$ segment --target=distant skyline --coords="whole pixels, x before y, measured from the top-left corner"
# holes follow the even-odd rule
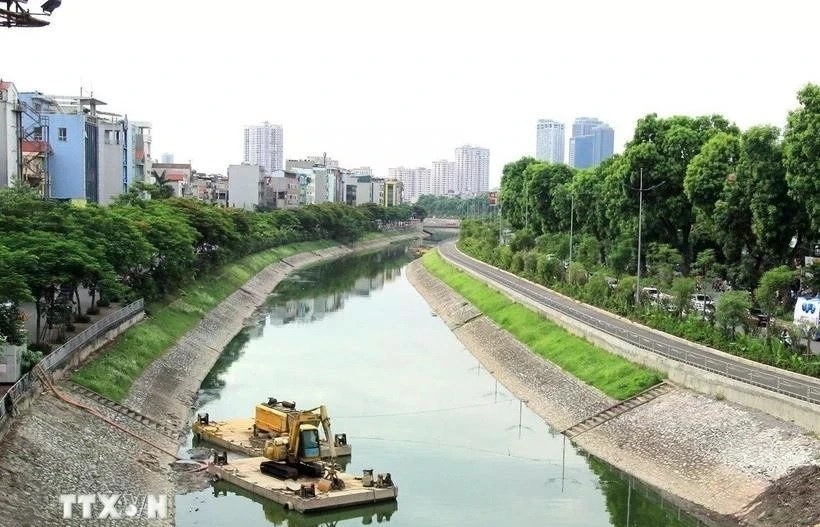
[[[189,0],[122,2],[67,0],[54,14],[49,27],[33,29],[0,28],[0,78],[14,82],[20,91],[38,90],[54,94],[79,94],[81,86],[109,104],[101,109],[152,123],[154,153],[174,152],[177,163],[190,160],[199,171],[224,173],[229,164],[242,162],[242,131],[246,124],[268,121],[284,126],[284,158],[300,158],[325,151],[345,167],[369,166],[377,176],[385,176],[390,166],[429,166],[433,160],[451,157],[454,144],[478,144],[491,149],[489,187],[498,186],[503,164],[533,153],[533,128],[538,119],[547,117],[566,123],[581,115],[601,116],[616,132],[615,152],[631,138],[637,120],[648,113],[694,115],[720,113],[743,128],[762,123],[784,127],[788,111],[797,107],[796,92],[809,82],[820,83],[820,60],[816,58],[815,21],[820,19],[820,3],[812,0],[744,2],[738,0],[665,3],[646,0],[545,3],[517,0],[500,3],[419,0],[410,4],[369,1],[290,3],[247,0],[225,10],[222,4]],[[280,40],[300,43],[265,58],[265,67],[259,67],[259,54],[247,51],[266,48],[272,30]],[[547,20],[551,42],[572,44],[572,53],[552,53],[546,67],[542,53]]]

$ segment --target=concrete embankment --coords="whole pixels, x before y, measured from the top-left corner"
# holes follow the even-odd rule
[[[761,412],[718,400],[681,388],[675,390],[621,415],[575,438],[578,446],[679,501],[689,509],[725,522],[725,515],[737,514],[773,482],[795,468],[814,463],[820,454],[820,443],[799,427]],[[612,401],[596,390],[585,385],[556,366],[540,358],[478,311],[462,297],[426,271],[419,260],[409,265],[407,277],[467,348],[517,397],[528,401],[528,405],[555,429],[562,430],[610,405]]]
[[[184,489],[202,488],[208,481],[201,475],[175,471],[170,465],[179,446],[179,436],[186,426],[199,386],[226,344],[242,329],[244,321],[261,305],[276,286],[287,274],[305,266],[360,251],[375,249],[419,236],[415,233],[296,255],[267,267],[205,316],[200,323],[142,374],[123,403],[160,424],[111,408],[70,389],[71,384],[61,383],[57,388],[73,401],[89,406],[117,424],[118,428],[48,393],[36,399],[29,410],[18,417],[9,433],[0,444],[0,480],[4,489],[0,496],[0,527],[34,527],[72,525],[108,525],[107,521],[83,520],[81,506],[74,505],[72,519],[63,519],[63,506],[58,499],[61,494],[121,493],[125,496],[118,504],[118,511],[122,513],[127,500],[150,494],[168,496],[168,515],[165,519],[141,518],[141,513],[122,521],[129,526],[169,527],[174,525],[173,495]],[[99,502],[93,509],[91,518],[97,518],[101,510]],[[131,434],[136,434],[150,443],[138,439]]]

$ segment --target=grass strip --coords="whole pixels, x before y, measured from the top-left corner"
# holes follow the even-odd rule
[[[428,271],[455,290],[501,327],[527,346],[532,351],[588,384],[597,388],[609,396],[618,400],[626,399],[660,382],[662,378],[659,374],[599,348],[582,338],[575,336],[535,311],[517,303],[461,270],[449,264],[436,252],[428,252],[423,258],[423,263]]]
[[[267,266],[281,259],[295,254],[335,246],[333,241],[310,241],[281,246],[247,256],[235,262],[227,264],[187,285],[174,297],[152,303],[146,307],[152,316],[130,328],[117,339],[100,357],[86,365],[72,376],[73,381],[120,403],[125,398],[134,382],[150,364],[197,324],[205,314]]]

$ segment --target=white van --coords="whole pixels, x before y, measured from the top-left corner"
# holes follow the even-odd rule
[[[799,325],[808,324],[817,328],[814,336],[814,340],[820,340],[820,296],[814,298],[798,297],[796,302],[794,314],[794,324]]]

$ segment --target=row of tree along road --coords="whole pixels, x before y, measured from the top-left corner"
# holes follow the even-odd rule
[[[595,168],[583,171],[526,157],[505,165],[500,190],[501,213],[512,232],[509,243],[499,244],[504,234],[500,221],[462,221],[460,247],[470,255],[595,305],[635,319],[656,328],[757,361],[815,376],[820,375],[820,360],[808,353],[812,346],[806,340],[817,332],[817,323],[780,325],[762,322],[769,316],[792,320],[795,301],[820,291],[820,267],[811,265],[820,245],[820,88],[809,84],[798,93],[799,108],[789,113],[785,132],[773,126],[756,126],[743,131],[721,115],[661,118],[653,113],[641,119],[624,151]],[[692,309],[692,294],[707,292],[714,283],[721,284],[713,317]],[[636,272],[641,261],[642,286],[656,287],[672,300],[665,304],[636,301]],[[779,339],[784,326],[793,336],[805,338],[802,352],[796,339]],[[643,247],[638,259],[639,231]],[[640,193],[644,202],[639,215]]]
[[[137,193],[129,193],[110,206],[78,205],[42,199],[28,189],[0,190],[0,341],[18,345],[29,340],[29,363],[35,362],[51,349],[46,337],[49,329],[70,327],[73,322],[85,322],[111,301],[127,301],[141,297],[149,300],[161,298],[200,275],[241,256],[298,241],[329,239],[344,243],[353,241],[370,231],[383,230],[424,214],[422,210],[412,206],[382,207],[372,204],[356,207],[332,203],[306,206],[298,209],[257,212],[220,208],[189,199],[141,199]],[[21,320],[19,304],[31,300],[36,307],[37,334],[26,337]],[[80,287],[88,291],[90,300],[81,305]]]

